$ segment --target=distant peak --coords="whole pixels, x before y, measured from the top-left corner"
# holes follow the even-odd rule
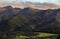
[[[30,10],[32,8],[29,7],[27,7],[23,9],[27,9]]]
[[[6,6],[3,8],[12,8],[12,6]]]
[[[14,7],[10,6],[5,6],[4,8],[8,9],[12,9]]]

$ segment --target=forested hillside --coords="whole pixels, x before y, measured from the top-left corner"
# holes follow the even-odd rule
[[[10,6],[5,6],[7,7],[0,7],[0,34],[6,35],[8,36],[12,36],[13,34],[13,36],[18,35],[16,36],[23,35],[28,36],[37,35],[38,33],[33,34],[35,33],[33,32],[44,32],[53,33],[60,34],[60,21],[59,23],[60,19],[60,15],[59,17],[60,13],[60,9],[50,9],[44,10],[34,9],[29,7],[22,9],[18,8],[14,8]],[[2,35],[0,35],[0,36],[1,36]]]

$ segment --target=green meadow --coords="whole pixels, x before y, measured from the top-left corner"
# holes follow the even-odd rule
[[[58,34],[56,34],[44,33],[40,32],[42,33],[39,33],[39,35],[28,37],[30,36],[21,36],[23,35],[19,36],[16,36],[16,39],[56,39]]]

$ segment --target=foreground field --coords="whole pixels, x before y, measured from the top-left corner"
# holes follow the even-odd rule
[[[39,33],[39,35],[35,36],[27,37],[29,36],[16,36],[16,39],[56,39],[58,34],[54,34],[46,33]]]

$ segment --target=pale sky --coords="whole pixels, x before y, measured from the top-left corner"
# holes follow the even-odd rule
[[[22,2],[20,1],[27,2],[25,1],[37,2],[45,2],[52,3],[60,5],[60,0],[0,0],[0,2],[11,2],[15,1]]]

